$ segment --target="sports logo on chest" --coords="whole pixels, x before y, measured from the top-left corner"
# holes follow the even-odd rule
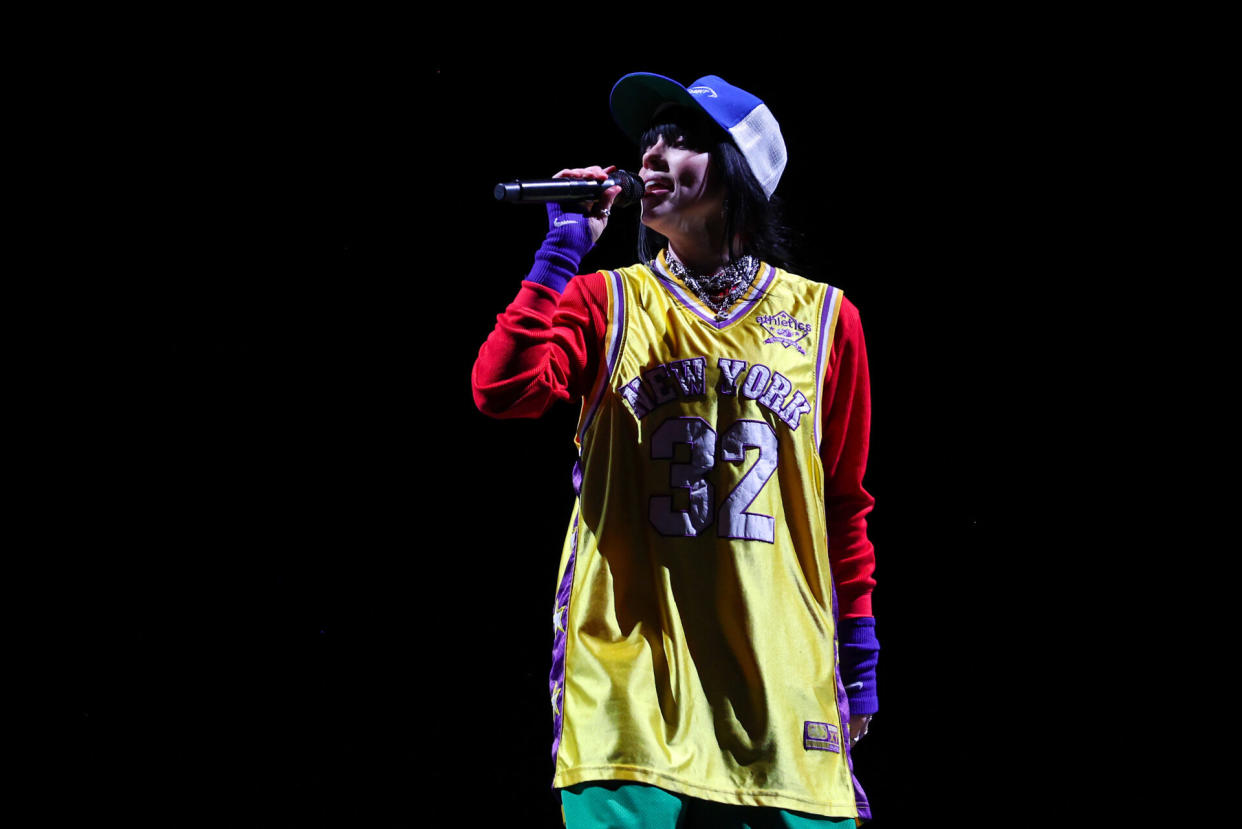
[[[764,340],[764,344],[778,343],[787,349],[791,346],[795,347],[800,354],[807,354],[801,341],[809,337],[812,328],[811,324],[798,321],[786,311],[782,310],[779,314],[758,316],[755,320],[770,336]]]

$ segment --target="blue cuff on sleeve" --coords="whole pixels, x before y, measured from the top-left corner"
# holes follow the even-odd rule
[[[563,292],[570,279],[577,274],[581,260],[593,246],[587,217],[581,213],[566,212],[558,203],[547,203],[548,234],[536,255],[534,265],[525,280],[547,286],[558,292]]]
[[[842,679],[845,685],[851,714],[875,714],[878,710],[878,700],[876,690],[876,666],[878,662],[879,644],[875,634],[875,621],[872,616],[839,620],[838,636]]]

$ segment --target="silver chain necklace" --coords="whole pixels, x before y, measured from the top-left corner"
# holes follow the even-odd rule
[[[727,264],[711,274],[705,275],[687,268],[670,253],[666,258],[669,269],[673,275],[679,278],[695,295],[715,312],[718,318],[725,316],[725,312],[751,284],[757,272],[759,263],[755,257],[748,255]]]

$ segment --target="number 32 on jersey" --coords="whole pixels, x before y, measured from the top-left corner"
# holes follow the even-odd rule
[[[758,458],[720,505],[716,532],[719,537],[774,543],[774,517],[746,512],[778,467],[778,439],[770,424],[760,420],[738,420],[720,435],[700,417],[680,417],[667,419],[654,431],[650,442],[652,460],[669,461],[669,487],[688,491],[689,509],[675,509],[672,495],[656,495],[650,499],[649,514],[651,523],[663,536],[692,537],[700,535],[711,525],[715,516],[715,489],[707,477],[718,461],[740,464],[745,461],[747,450],[758,449]],[[688,463],[675,462],[675,447],[679,444],[689,445],[690,457]]]

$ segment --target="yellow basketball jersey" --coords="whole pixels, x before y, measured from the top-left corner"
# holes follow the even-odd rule
[[[609,307],[605,360],[580,415],[578,498],[562,555],[555,613],[556,648],[550,685],[556,730],[554,787],[605,779],[639,781],[707,800],[846,817],[869,816],[864,795],[852,775],[847,731],[848,707],[838,672],[834,594],[828,557],[822,464],[819,455],[821,391],[841,300],[840,291],[763,264],[749,293],[720,319],[668,273],[662,253],[655,262],[606,273]]]

